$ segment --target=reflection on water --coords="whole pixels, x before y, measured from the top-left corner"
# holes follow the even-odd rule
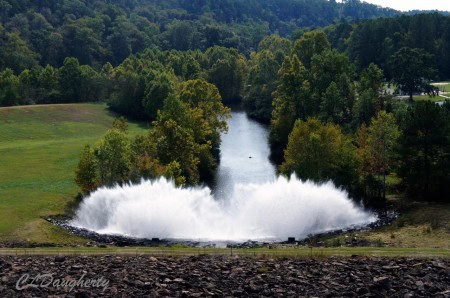
[[[221,154],[221,160],[212,187],[215,197],[220,199],[231,197],[235,185],[239,183],[262,183],[276,180],[276,171],[275,166],[269,161],[270,149],[268,142],[269,130],[268,126],[259,123],[249,118],[244,111],[236,110],[232,110],[232,117],[228,122],[229,128],[228,133],[222,135]]]

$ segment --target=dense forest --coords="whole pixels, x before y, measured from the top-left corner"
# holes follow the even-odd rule
[[[450,78],[450,18],[441,14],[435,13],[429,14],[422,14],[411,16],[403,16],[391,18],[382,18],[360,22],[353,24],[345,21],[329,26],[324,29],[333,46],[349,55],[350,59],[355,62],[359,70],[365,68],[372,63],[379,65],[384,71],[388,78],[392,78],[392,70],[389,65],[389,58],[397,51],[403,47],[420,48],[433,55],[438,68],[437,79],[446,79]]]
[[[75,57],[83,64],[87,64],[97,69],[108,62],[116,66],[131,54],[150,48],[183,50],[198,49],[204,50],[215,45],[235,48],[247,55],[255,49],[262,38],[272,33],[287,36],[300,27],[319,27],[327,25],[340,18],[352,20],[394,15],[398,12],[353,0],[346,1],[342,4],[335,1],[319,0],[257,0],[244,1],[236,0],[201,0],[197,1],[181,0],[158,1],[154,0],[117,0],[107,1],[79,0],[71,1],[63,0],[49,1],[4,0],[0,2],[0,48],[0,69],[7,67],[19,72],[27,68],[39,65],[61,66],[66,57]]]
[[[433,200],[447,200],[450,160],[450,105],[447,101],[441,106],[429,101],[414,101],[414,94],[424,92],[434,97],[438,92],[430,82],[450,78],[450,17],[438,13],[398,16],[398,12],[353,0],[342,2],[319,0],[182,1],[0,1],[2,12],[0,30],[0,106],[97,101],[106,101],[112,110],[124,116],[153,123],[148,135],[129,138],[125,119],[117,120],[110,131],[94,146],[85,148],[77,170],[77,183],[86,194],[100,186],[162,176],[173,178],[178,185],[195,185],[211,176],[219,161],[220,134],[227,130],[228,104],[242,103],[250,117],[271,125],[270,144],[279,173],[320,182],[331,180],[357,197],[384,199],[387,192],[403,192],[412,197]],[[400,99],[385,90],[388,84],[397,92],[403,91],[410,99]]]

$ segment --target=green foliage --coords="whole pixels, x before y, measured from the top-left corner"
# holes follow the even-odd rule
[[[322,96],[320,108],[320,119],[326,122],[343,123],[344,117],[345,106],[344,105],[344,100],[341,95],[336,83],[333,81]]]
[[[192,128],[195,138],[198,143],[206,143],[211,142],[217,149],[220,144],[220,134],[227,131],[227,124],[226,119],[230,116],[229,113],[230,110],[223,105],[218,89],[213,85],[203,80],[191,80],[181,84],[179,94],[180,100],[188,106],[191,120],[193,123]]]
[[[172,94],[174,93],[174,81],[173,76],[167,73],[163,72],[162,73],[158,73],[154,79],[147,82],[144,95],[143,102],[143,108],[144,106],[146,116],[151,120],[155,120],[158,112],[164,105],[165,100]]]
[[[380,173],[389,171],[390,160],[394,157],[393,153],[400,134],[396,121],[393,115],[385,112],[386,111],[382,111],[376,116],[378,117],[372,119],[371,124],[368,130],[368,143],[372,154],[375,160],[375,165],[376,171]]]
[[[339,91],[334,95],[338,98],[337,103],[331,105],[338,114],[336,120],[338,124],[343,124],[350,123],[352,119],[352,111],[355,99],[354,72],[354,67],[349,61],[348,57],[344,54],[339,53],[335,50],[325,50],[322,54],[313,56],[311,66],[311,82],[314,92],[314,96],[317,103],[313,106],[316,115],[319,108],[320,110],[320,103],[325,100],[330,101],[329,97],[332,96],[331,91],[335,92]],[[325,102],[322,107],[329,107],[330,103]],[[334,90],[328,90],[331,85]],[[327,91],[328,91],[328,95],[324,96]],[[333,87],[333,82],[335,83]]]
[[[87,65],[81,65],[80,68],[80,83],[79,102],[83,101],[92,102],[99,101],[101,98],[103,90],[102,81],[102,76],[91,67]]]
[[[376,64],[372,63],[369,66],[361,72],[361,77],[358,88],[358,91],[362,93],[363,92],[369,90],[369,89],[374,91],[375,93],[379,94],[381,93],[383,89],[384,79],[384,75],[383,70],[379,68]]]
[[[108,104],[113,110],[125,115],[139,118],[143,117],[143,113],[142,100],[144,96],[145,88],[144,80],[140,74],[125,65],[121,65],[114,69],[112,75],[112,87],[110,99],[108,100]]]
[[[376,111],[377,106],[376,102],[379,95],[371,89],[364,91],[360,93],[358,99],[355,104],[355,117],[358,123],[369,124],[371,119],[376,115],[377,109]]]
[[[450,77],[450,68],[448,62],[450,58],[449,52],[450,40],[450,22],[448,16],[437,13],[427,13],[421,12],[420,14],[390,18],[383,18],[364,21],[357,24],[349,24],[348,21],[342,21],[338,24],[327,27],[326,31],[334,46],[348,53],[353,62],[354,60],[360,71],[366,68],[372,63],[374,63],[384,70],[388,79],[393,77],[390,62],[392,56],[404,47],[422,49],[437,58],[437,73],[440,79],[445,79]]]
[[[271,0],[242,2],[237,0],[197,1],[172,0],[168,1],[69,1],[0,1],[0,49],[0,70],[9,67],[17,73],[34,66],[50,64],[55,67],[61,66],[65,57],[75,57],[83,64],[87,64],[96,69],[108,62],[118,65],[131,54],[135,54],[147,48],[175,49],[179,50],[206,49],[213,46],[233,47],[246,54],[256,49],[259,42],[267,35],[275,32],[285,37],[300,26],[325,26],[342,17],[357,19],[394,15],[398,12],[355,1],[341,4],[331,3],[326,0],[319,0],[312,2],[292,0],[275,1]],[[351,6],[353,10],[345,10],[346,6]]]
[[[360,170],[364,180],[365,190],[365,194],[374,197],[380,197],[385,198],[386,194],[386,177],[395,163],[396,157],[397,142],[400,136],[400,132],[393,114],[387,113],[381,110],[376,117],[372,118],[370,125],[367,129],[364,124],[359,130],[357,135],[358,151],[357,151],[361,166]],[[373,180],[377,177],[383,177],[382,182]],[[371,185],[367,185],[370,181]]]
[[[376,64],[370,64],[368,68],[362,71],[358,89],[359,97],[355,104],[355,117],[358,123],[364,123],[368,125],[370,121],[377,113],[379,111],[386,108],[385,99],[386,96],[383,93],[384,75],[382,70]]]
[[[59,83],[60,81],[59,73],[59,69],[55,68],[48,64],[45,68],[43,68],[39,75],[38,94],[39,94],[35,99],[29,98],[37,103],[58,103],[61,99],[61,91]]]
[[[372,154],[374,172],[380,175],[388,173],[395,157],[395,147],[400,134],[396,121],[393,115],[385,112],[386,111],[382,111],[376,116],[378,117],[372,119],[371,124],[368,129],[368,144],[371,156]]]
[[[150,142],[150,140],[147,136],[141,135],[137,135],[134,140],[131,141],[130,171],[130,180],[134,182],[139,182],[142,178],[147,179],[153,179],[161,176],[164,171],[164,166],[155,158],[156,154],[156,144]]]
[[[410,97],[411,103],[413,99],[413,93],[417,91],[427,91],[430,87],[430,80],[434,78],[436,73],[434,57],[422,49],[413,49],[405,47],[401,49],[392,56],[391,61],[391,65],[393,82],[397,84],[399,88],[407,92]]]
[[[189,110],[189,124],[193,134],[195,141],[198,145],[199,167],[200,176],[204,178],[213,176],[213,171],[216,169],[220,151],[220,142],[221,144],[220,134],[228,130],[226,119],[230,116],[229,111],[222,103],[218,89],[214,85],[210,84],[203,80],[192,80],[181,84],[179,96],[181,101],[186,104]]]
[[[65,102],[78,102],[81,98],[81,88],[82,72],[78,60],[75,58],[66,58],[64,62],[64,66],[60,70],[60,81],[61,93],[62,97]]]
[[[264,50],[258,53],[253,53],[249,62],[249,73],[246,85],[246,95],[244,98],[244,105],[248,113],[253,117],[266,123],[270,122],[272,111],[272,106],[273,100],[272,93],[276,90],[277,75],[280,65],[273,54],[266,50]]]
[[[315,32],[314,34],[308,34],[297,42],[296,46],[299,50],[304,48],[306,62],[312,54],[311,69],[305,68],[296,55],[286,58],[279,72],[279,77],[277,89],[273,94],[274,97],[270,141],[275,152],[283,149],[287,143],[288,137],[297,118],[304,120],[310,117],[318,117],[324,121],[330,121],[342,125],[350,124],[353,116],[352,112],[355,99],[355,89],[353,81],[354,69],[347,56],[336,51],[327,49],[329,45],[324,34]],[[315,50],[321,54],[314,54]]]
[[[176,185],[179,186],[184,186],[186,183],[186,178],[182,175],[182,171],[181,167],[179,163],[175,161],[173,161],[167,165],[165,171],[164,170],[163,176],[169,179],[173,179]]]
[[[311,105],[310,84],[307,80],[307,71],[295,54],[291,58],[287,56],[278,74],[279,78],[277,89],[273,94],[274,99],[273,106],[273,111],[271,123],[270,144],[275,147],[284,149],[287,143],[289,135],[297,118],[306,119],[311,113],[312,108]]]
[[[192,80],[183,83],[164,99],[164,105],[162,109],[157,111],[157,120],[153,122],[153,126],[147,136],[138,136],[132,141],[127,138],[127,121],[122,117],[114,120],[112,129],[96,144],[94,151],[95,163],[98,167],[97,176],[98,185],[109,185],[131,181],[136,182],[142,178],[151,179],[163,176],[174,180],[177,185],[181,186],[186,184],[195,185],[203,178],[209,177],[217,166],[217,160],[219,155],[220,135],[227,130],[226,120],[229,115],[229,109],[223,106],[218,89],[213,85],[203,80]],[[83,188],[85,184],[81,179],[79,185]]]
[[[265,37],[259,44],[258,47],[258,52],[261,52],[265,50],[273,54],[277,62],[280,64],[283,62],[285,56],[289,55],[292,50],[292,44],[287,38],[283,38],[276,34]]]
[[[105,79],[102,73],[99,73],[89,66],[85,65],[80,66],[77,58],[67,58],[63,66],[59,69],[49,65],[44,68],[37,67],[23,70],[18,77],[17,87],[17,91],[14,96],[11,96],[11,88],[6,85],[0,88],[0,93],[9,98],[7,103],[0,103],[0,105],[36,104],[59,103],[92,102],[101,100],[106,91]],[[4,73],[11,79],[12,72],[10,74]]]
[[[222,98],[225,103],[239,102],[243,96],[244,84],[247,74],[247,67],[245,57],[240,54],[236,49],[228,49],[220,47],[214,47],[209,49],[205,52],[208,62],[209,68],[207,72],[207,80],[218,88]]]
[[[251,54],[248,64],[249,72],[246,84],[244,101],[244,106],[250,116],[266,123],[270,123],[272,113],[273,99],[272,95],[276,88],[277,82],[277,74],[285,57],[290,54],[292,45],[288,40],[281,38],[277,35],[272,35],[262,40],[258,47],[259,51]]]
[[[16,72],[19,72],[25,69],[37,66],[38,55],[30,49],[29,45],[25,42],[19,34],[15,32],[7,33],[5,37],[5,43],[3,47],[1,47],[1,52],[0,56],[4,56],[0,60],[3,64],[1,68],[10,68]],[[1,36],[1,29],[0,34]]]
[[[130,143],[125,133],[117,129],[113,128],[107,132],[103,138],[94,146],[94,154],[96,158],[98,167],[100,184],[110,186],[116,183],[122,183],[127,181],[129,171],[130,149]]]
[[[322,182],[332,179],[338,186],[344,186],[351,188],[357,177],[355,168],[356,160],[355,149],[349,138],[344,135],[339,126],[329,123],[325,124],[314,118],[310,118],[306,121],[297,120],[289,138],[289,142],[285,151],[285,161],[280,167],[280,171],[287,176],[294,172],[300,179],[309,179],[318,182]]]
[[[198,171],[199,159],[196,154],[197,148],[192,131],[184,125],[188,119],[188,113],[179,99],[175,97],[169,97],[165,105],[164,109],[158,117],[158,120],[154,122],[154,128],[151,132],[151,141],[157,144],[157,158],[164,164],[169,164],[173,161],[178,162],[180,166],[182,175],[185,177],[187,182],[191,184],[195,184],[199,182],[200,176]],[[179,115],[175,118],[174,111]]]
[[[14,74],[11,69],[7,69],[0,73],[0,106],[9,106],[18,104],[19,100],[19,79]]]
[[[122,116],[118,118],[116,118],[113,122],[112,127],[124,133],[127,133],[128,129],[128,122],[126,118]]]
[[[75,174],[75,180],[78,186],[80,187],[83,194],[88,194],[96,189],[98,183],[97,178],[97,167],[96,160],[94,155],[94,151],[91,149],[89,145],[86,145],[83,151],[77,168]]]
[[[423,101],[415,103],[409,108],[405,119],[403,133],[401,140],[401,163],[399,175],[402,179],[408,195],[415,199],[448,201],[448,186],[450,182],[450,177],[448,169],[450,165],[450,117],[449,110],[434,103],[429,101]]]
[[[168,49],[172,49],[184,51],[191,49],[194,45],[195,41],[196,30],[190,21],[186,21],[175,20],[169,24],[165,33],[162,37],[163,42],[164,46]]]
[[[326,50],[331,50],[331,45],[325,33],[321,31],[312,31],[304,34],[301,38],[296,41],[294,46],[294,50],[296,54],[305,67],[309,69],[311,66],[312,57],[315,55],[320,55]]]

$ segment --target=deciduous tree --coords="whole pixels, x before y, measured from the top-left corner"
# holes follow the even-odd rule
[[[398,127],[394,115],[383,111],[381,111],[377,116],[373,118],[368,129],[367,147],[369,160],[365,161],[370,165],[372,173],[375,176],[382,177],[382,184],[381,195],[384,200],[386,196],[386,177],[393,166],[395,162],[397,141],[400,136],[400,131]]]
[[[411,103],[413,100],[413,93],[418,92],[425,91],[430,84],[430,80],[434,78],[436,74],[436,71],[434,57],[423,49],[403,47],[391,57],[390,66],[392,70],[392,81],[399,86],[399,88],[407,92]]]
[[[117,129],[114,128],[109,130],[101,140],[94,146],[94,154],[97,160],[97,164],[99,172],[100,182],[103,185],[112,185],[115,183],[122,183],[128,181],[130,162],[130,142],[125,133]]]
[[[95,156],[93,151],[89,145],[86,145],[83,151],[75,173],[76,175],[75,180],[78,186],[80,187],[83,194],[88,194],[96,189],[98,185],[98,171]]]
[[[307,80],[307,71],[295,54],[291,58],[287,56],[278,74],[279,78],[277,89],[273,94],[274,100],[271,124],[270,141],[273,148],[284,149],[288,141],[288,137],[291,132],[297,118],[305,119],[310,115],[312,110],[311,103],[310,86]]]
[[[321,182],[328,180],[332,180],[338,185],[344,186],[351,188],[356,179],[356,162],[355,149],[351,143],[350,139],[343,134],[339,126],[329,123],[323,123],[313,117],[306,121],[298,120],[295,124],[294,128],[289,136],[289,142],[285,151],[285,161],[280,167],[280,171],[284,174],[288,175],[294,172],[300,179],[310,179],[314,181]]]

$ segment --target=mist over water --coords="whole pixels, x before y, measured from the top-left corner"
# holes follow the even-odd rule
[[[154,237],[176,239],[221,240],[285,240],[289,237],[302,238],[311,233],[321,232],[356,225],[361,225],[373,222],[376,218],[360,209],[347,197],[347,193],[334,187],[332,183],[320,185],[309,182],[303,182],[293,177],[289,180],[281,177],[275,181],[259,184],[236,184],[233,196],[227,201],[216,200],[211,194],[209,188],[190,188],[186,189],[176,188],[173,183],[163,179],[156,181],[144,181],[140,184],[108,189],[103,187],[84,200],[74,220],[73,225],[106,234],[120,234],[137,237],[148,238]]]
[[[303,238],[310,234],[370,223],[376,220],[375,216],[364,211],[350,200],[346,192],[336,188],[332,183],[318,185],[311,182],[303,182],[294,177],[289,180],[283,177],[277,178],[275,168],[269,161],[268,131],[267,127],[249,119],[243,111],[234,111],[229,122],[229,133],[222,136],[221,161],[212,187],[178,188],[171,182],[164,179],[154,181],[143,181],[139,184],[100,189],[84,199],[71,224],[75,226],[106,234],[119,234],[133,237],[216,241],[221,240],[243,241],[250,240],[285,240],[289,237]]]

